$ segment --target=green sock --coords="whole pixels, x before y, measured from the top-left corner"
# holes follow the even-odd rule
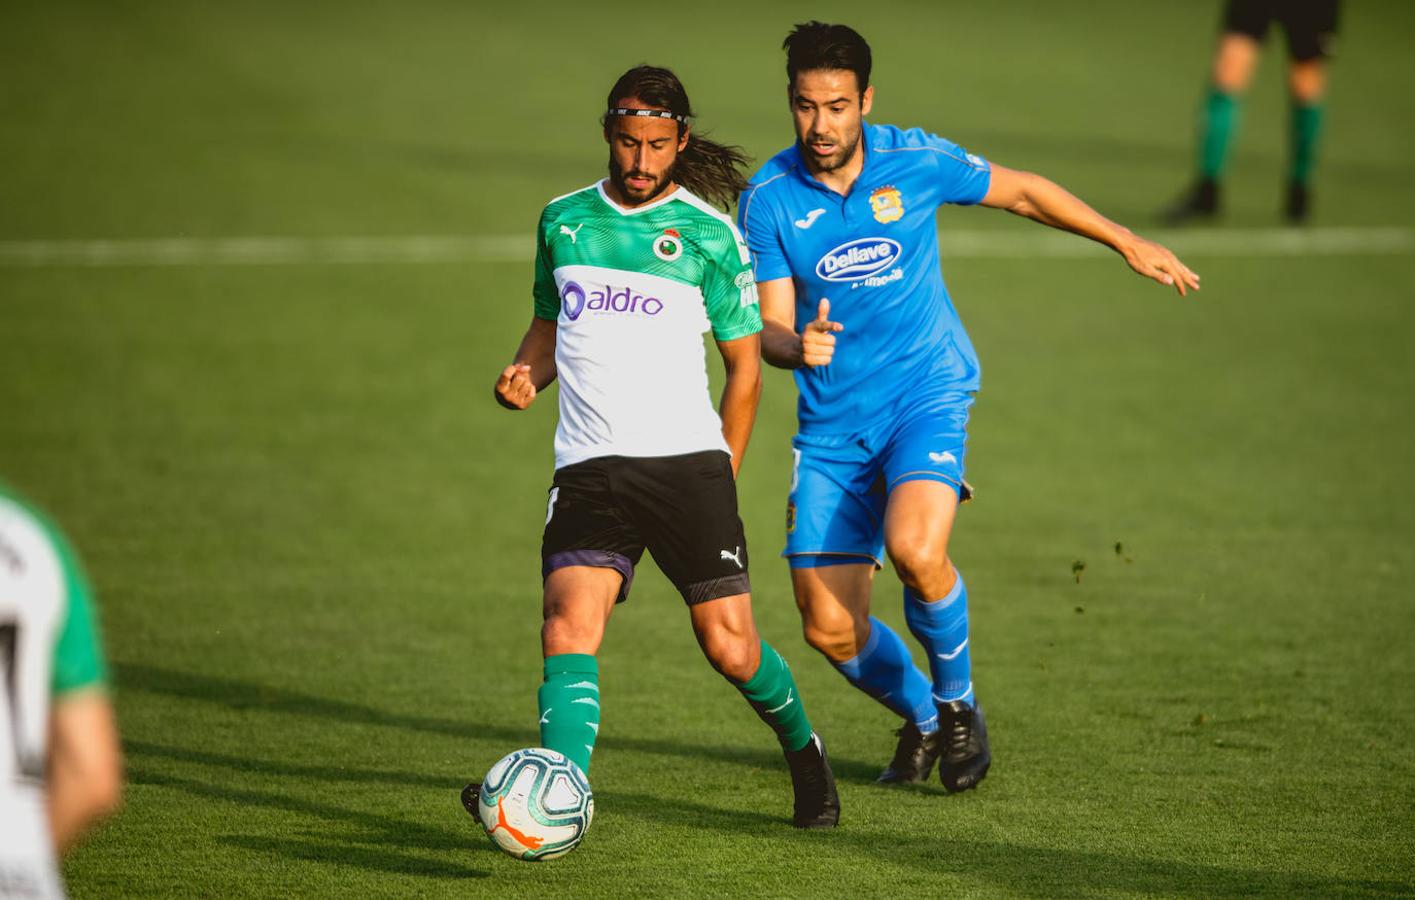
[[[1217,180],[1221,178],[1226,165],[1231,138],[1237,127],[1239,115],[1240,103],[1238,96],[1220,91],[1216,88],[1210,88],[1201,111],[1198,148],[1200,174],[1203,178]]]
[[[808,743],[813,730],[807,717],[795,683],[788,666],[778,652],[762,640],[761,647],[761,659],[758,670],[747,682],[736,685],[760,718],[774,730],[784,750],[791,751],[799,750]]]
[[[1294,102],[1291,109],[1291,159],[1290,180],[1304,185],[1308,182],[1315,160],[1316,150],[1322,126],[1323,114],[1323,107],[1321,103],[1305,104]]]
[[[538,693],[541,745],[562,754],[579,766],[588,778],[591,755],[599,727],[600,713],[597,662],[594,656],[587,654],[561,654],[547,657],[544,661],[544,679]]]

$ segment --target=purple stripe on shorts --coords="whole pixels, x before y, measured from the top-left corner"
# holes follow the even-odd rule
[[[543,561],[542,575],[543,579],[557,569],[573,566],[584,566],[610,568],[619,572],[623,580],[616,603],[626,600],[633,580],[634,566],[630,559],[621,554],[610,551],[590,549],[576,549],[555,553]]]
[[[749,575],[745,572],[722,577],[713,578],[683,586],[680,591],[687,605],[691,606],[723,597],[750,593]]]

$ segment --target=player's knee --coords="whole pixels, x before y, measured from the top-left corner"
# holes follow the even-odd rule
[[[1211,76],[1214,85],[1217,89],[1226,93],[1240,93],[1245,92],[1251,82],[1260,49],[1258,43],[1247,35],[1229,33],[1222,37],[1214,62]]]
[[[556,613],[548,613],[542,625],[542,637],[543,649],[546,655],[555,655],[567,653],[593,653],[599,644],[602,626],[597,629],[583,619]]]
[[[860,630],[852,617],[845,613],[812,615],[808,611],[803,617],[803,634],[807,644],[834,662],[842,662],[852,658],[859,653],[859,642],[858,637]]]
[[[925,540],[915,535],[889,542],[888,551],[900,580],[909,587],[929,593],[937,592],[945,583],[952,580],[952,567],[944,545],[940,542]]]
[[[1324,64],[1319,60],[1293,63],[1289,70],[1288,83],[1291,96],[1298,102],[1304,104],[1313,104],[1321,101],[1325,92],[1326,82]]]
[[[702,647],[706,657],[715,670],[730,680],[740,683],[750,680],[760,665],[760,643],[745,636],[722,629],[705,633],[702,637]]]

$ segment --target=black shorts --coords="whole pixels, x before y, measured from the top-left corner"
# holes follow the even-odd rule
[[[600,457],[557,469],[550,492],[542,548],[542,578],[559,568],[580,565],[614,568],[624,577],[618,601],[627,599],[635,567],[646,548],[689,605],[749,592],[747,547],[738,509],[730,458],[725,452],[715,450],[668,457]]]
[[[1223,31],[1247,35],[1259,42],[1263,41],[1272,22],[1280,22],[1286,35],[1290,57],[1295,61],[1305,61],[1329,58],[1333,53],[1338,17],[1338,0],[1229,0],[1224,15]]]

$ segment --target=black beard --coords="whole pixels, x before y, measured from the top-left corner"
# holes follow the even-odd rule
[[[672,169],[664,176],[657,179],[649,195],[641,200],[631,193],[625,181],[626,175],[611,156],[609,163],[609,176],[611,181],[619,191],[620,195],[639,204],[649,203],[663,195],[672,181]],[[646,175],[646,173],[632,172],[628,175]]]
[[[811,151],[809,145],[802,141],[798,141],[798,147],[803,159],[807,160],[808,169],[821,173],[834,171],[846,165],[854,156],[858,149],[862,134],[857,134],[854,142],[847,151],[840,152],[833,158],[837,161],[823,161]]]

